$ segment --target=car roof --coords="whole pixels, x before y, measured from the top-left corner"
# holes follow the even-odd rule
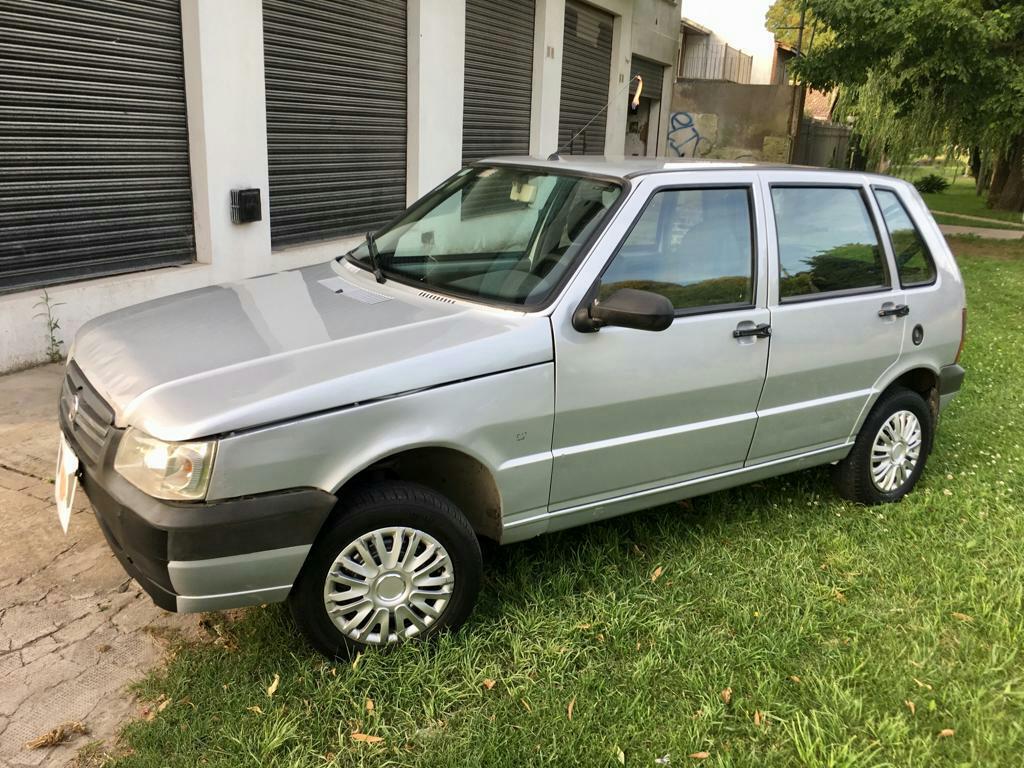
[[[801,171],[811,173],[851,173],[844,169],[839,169],[748,161],[657,157],[651,158],[585,155],[554,155],[548,158],[541,158],[526,156],[494,156],[479,161],[473,165],[512,165],[554,171],[566,171],[590,175],[624,179],[666,172],[731,170],[772,170]],[[858,175],[893,181],[892,177],[853,171]]]

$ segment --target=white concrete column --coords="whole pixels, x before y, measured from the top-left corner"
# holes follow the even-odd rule
[[[632,2],[608,2],[608,9],[617,14],[614,21],[614,25],[606,127],[605,154],[612,156],[623,155],[628,116],[627,104],[628,96],[627,82],[631,75],[630,67],[632,46]]]
[[[408,134],[407,157],[407,202],[411,204],[459,169],[462,164],[462,141],[465,49],[465,0],[408,0]]]
[[[535,35],[532,86],[530,154],[535,157],[547,157],[558,148],[562,54],[565,14],[565,0],[537,0],[535,10]]]
[[[181,0],[184,63],[197,261],[212,266],[213,281],[231,280],[271,269],[267,135],[264,72],[262,4],[259,0]],[[263,220],[237,226],[230,219],[230,192],[233,188],[260,188]]]
[[[677,64],[665,68],[662,90],[660,97],[661,101],[661,113],[658,128],[658,132],[655,147],[657,156],[667,156],[667,141],[670,117],[672,112],[672,100],[677,69]]]

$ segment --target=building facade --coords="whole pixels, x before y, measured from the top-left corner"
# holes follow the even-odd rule
[[[340,0],[125,0],[121,2],[12,0],[0,9],[0,32],[7,43],[0,55],[0,371],[45,361],[49,339],[43,291],[58,322],[57,338],[67,340],[91,317],[130,304],[189,289],[310,264],[341,254],[466,163],[497,154],[660,154],[666,143],[677,52],[679,15],[678,0]],[[252,209],[231,202],[259,195],[259,220],[240,223]],[[646,80],[639,110],[627,106],[639,72]]]

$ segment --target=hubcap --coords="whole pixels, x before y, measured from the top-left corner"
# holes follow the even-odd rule
[[[364,644],[381,645],[413,637],[423,632],[443,614],[454,588],[455,576],[450,557],[442,545],[430,535],[413,528],[398,526],[378,529],[365,534],[346,546],[329,569],[324,586],[324,601],[327,612],[335,626],[348,637]]]
[[[871,463],[872,481],[878,490],[887,493],[897,490],[905,483],[912,473],[919,459],[922,442],[922,432],[920,423],[916,415],[909,411],[901,410],[891,415],[878,431],[872,448]]]

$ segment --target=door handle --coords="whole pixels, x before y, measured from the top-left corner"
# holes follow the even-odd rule
[[[891,316],[904,317],[908,315],[910,311],[909,306],[904,304],[897,304],[890,306],[883,306],[878,312],[878,316],[883,318]]]
[[[764,323],[755,326],[735,329],[732,334],[734,338],[743,338],[748,337],[767,338],[771,336],[771,325]]]

